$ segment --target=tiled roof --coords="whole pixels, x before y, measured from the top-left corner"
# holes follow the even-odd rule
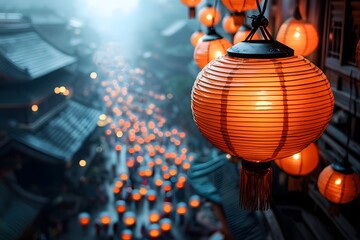
[[[231,163],[226,160],[226,154],[221,155],[204,163],[194,165],[195,169],[199,176],[206,177],[208,184],[212,184],[216,190],[216,192],[220,197],[221,204],[224,210],[226,218],[228,224],[234,239],[264,239],[264,236],[254,212],[249,212],[240,208],[239,205],[239,171],[236,165]],[[195,181],[190,173],[189,177],[191,181]],[[194,170],[192,165],[191,170]]]
[[[35,218],[43,205],[42,201],[33,201],[27,198],[20,195],[8,186],[2,182],[0,182],[0,239],[4,240],[8,240],[19,239],[22,233],[26,228]]]
[[[28,30],[3,32],[0,33],[0,53],[2,56],[0,59],[1,70],[1,75],[5,75],[5,78],[15,80],[28,80],[38,78],[54,71],[74,63],[77,59],[60,51],[41,38],[39,34],[29,28]]]
[[[88,136],[93,132],[97,125],[98,116],[101,115],[99,111],[82,105],[73,101],[69,101],[68,105],[58,114],[56,115],[50,120],[43,125],[39,126],[36,131],[25,131],[23,130],[13,133],[13,139],[30,148],[48,156],[65,161],[71,160],[73,156],[79,149]]]

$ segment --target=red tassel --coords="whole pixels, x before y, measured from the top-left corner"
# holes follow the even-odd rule
[[[271,204],[272,194],[272,170],[270,162],[258,163],[251,162],[243,160],[240,172],[240,207],[249,211],[253,211],[257,210],[262,211],[269,209]]]
[[[196,11],[195,7],[190,7],[189,10],[189,17],[190,19],[195,18],[196,12]]]

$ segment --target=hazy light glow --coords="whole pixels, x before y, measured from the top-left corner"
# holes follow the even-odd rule
[[[300,158],[300,154],[298,153],[293,155],[293,159],[298,160]]]
[[[340,185],[342,181],[341,178],[339,178],[335,180],[335,184],[338,185]]]
[[[130,13],[136,9],[139,3],[139,0],[129,0],[131,1],[123,0],[101,0],[103,1],[95,0],[84,0],[86,5],[85,9],[86,8],[92,13],[99,16],[108,18],[113,16],[115,14],[126,14]]]

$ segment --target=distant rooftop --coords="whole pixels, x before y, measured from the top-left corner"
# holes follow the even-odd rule
[[[0,14],[0,73],[5,78],[12,81],[22,81],[35,79],[76,62],[76,58],[75,58],[60,51],[41,37],[31,26],[30,21],[25,19],[21,14]]]

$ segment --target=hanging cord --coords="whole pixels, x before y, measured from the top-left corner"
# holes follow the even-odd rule
[[[301,15],[299,7],[300,1],[301,0],[296,0],[295,3],[295,5],[293,13],[293,18],[297,19],[295,20],[300,20],[302,19],[302,15]]]
[[[216,18],[217,10],[218,0],[215,0],[214,7],[214,15],[212,21],[212,26],[210,27],[214,27],[215,20]]]
[[[357,97],[357,90],[356,86],[355,79],[352,75],[352,71],[351,70],[350,77],[350,96],[348,108],[349,112],[347,122],[347,127],[346,132],[347,136],[346,147],[346,154],[344,158],[344,162],[343,163],[345,168],[351,168],[351,165],[349,161],[349,148],[351,137],[352,119],[354,115],[356,118],[357,112],[357,105],[356,101],[351,100],[353,99],[354,90],[355,91],[355,97]],[[352,105],[352,102],[354,102],[354,105]]]
[[[253,15],[249,18],[253,19],[251,24],[253,28],[250,33],[245,40],[245,42],[252,40],[253,37],[259,28],[261,32],[266,42],[267,41],[274,41],[274,40],[268,30],[266,29],[269,23],[268,19],[264,16],[266,9],[268,1],[269,0],[265,0],[263,6],[263,8],[261,8],[259,0],[256,0],[257,7],[259,12],[259,15]]]

